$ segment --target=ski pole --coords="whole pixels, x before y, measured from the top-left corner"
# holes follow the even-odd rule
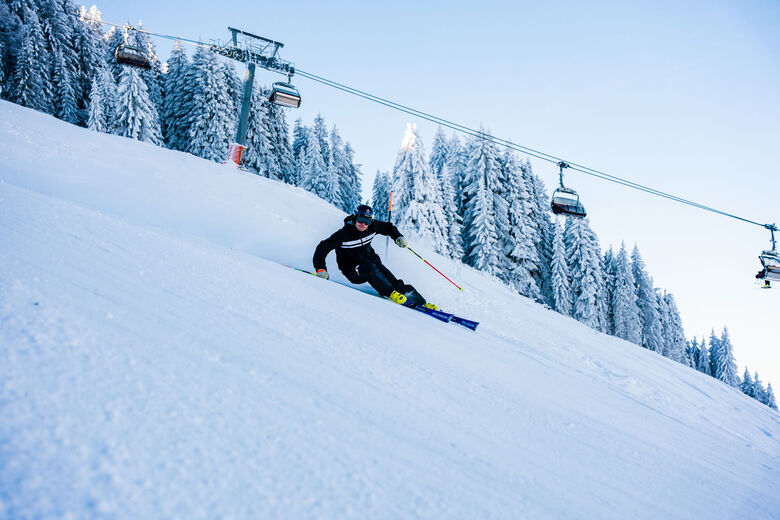
[[[295,270],[301,272],[315,276],[316,276],[316,273],[296,267],[287,265],[285,264],[280,264],[284,266]]]
[[[423,261],[429,266],[435,270],[435,271],[446,279],[451,283],[457,287],[461,292],[463,289],[440,271],[421,256],[417,253],[411,248],[407,246],[406,250],[407,249],[412,252],[412,253]]]

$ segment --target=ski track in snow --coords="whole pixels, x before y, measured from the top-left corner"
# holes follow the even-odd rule
[[[516,295],[485,275],[422,250],[424,256],[465,287],[458,295],[404,251],[376,246],[390,267],[444,309],[482,322],[476,334],[352,289],[328,258],[336,284],[279,265],[309,266],[314,245],[341,224],[340,212],[305,192],[178,153],[77,128],[2,101],[0,109],[0,405],[0,518],[752,518],[776,518],[780,505],[780,415],[708,377],[625,342],[600,334]]]

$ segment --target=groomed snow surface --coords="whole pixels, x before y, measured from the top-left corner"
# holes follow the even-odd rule
[[[465,288],[462,294],[411,254],[379,239],[374,244],[390,269],[444,309],[482,322],[477,332],[438,321],[375,297],[369,287],[352,288],[337,271],[333,254],[328,258],[334,284],[283,266],[309,267],[314,246],[342,225],[343,213],[304,191],[177,152],[68,125],[48,116],[4,102],[0,104],[0,518],[146,518],[378,518],[775,519],[780,517],[780,415],[731,387],[634,345],[594,331],[515,294],[483,274],[433,254],[421,243],[412,246]]]

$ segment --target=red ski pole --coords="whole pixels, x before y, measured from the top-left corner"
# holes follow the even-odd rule
[[[426,260],[417,253],[411,248],[407,247],[408,250],[412,252],[412,253],[423,261],[429,266],[455,286],[461,291],[463,290],[463,289],[440,271]]]

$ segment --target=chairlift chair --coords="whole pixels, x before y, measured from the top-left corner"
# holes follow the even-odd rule
[[[551,203],[551,208],[554,214],[561,214],[578,218],[586,217],[586,212],[584,207],[580,202],[579,196],[575,190],[565,187],[563,183],[563,169],[570,166],[566,163],[562,161],[558,163],[560,170],[560,186],[553,193]]]
[[[129,25],[125,27],[124,42],[116,47],[114,54],[116,62],[120,64],[127,65],[148,70],[152,68],[151,62],[146,53],[141,48],[129,44],[129,32],[136,29],[132,29]]]
[[[758,256],[763,268],[756,276],[757,279],[765,281],[763,288],[771,288],[771,281],[780,281],[780,255],[777,250],[777,246],[774,233],[778,230],[775,224],[766,224],[763,226],[770,230],[772,249],[764,251]]]
[[[283,82],[273,82],[271,93],[269,97],[270,102],[280,106],[294,108],[298,108],[301,103],[301,97],[297,89],[292,84]]]
[[[552,210],[554,214],[562,214],[578,218],[586,217],[586,212],[583,206],[579,201],[579,196],[574,190],[564,187],[560,187],[554,191],[551,204]]]
[[[759,258],[763,266],[763,280],[780,281],[780,256],[776,250],[771,250],[767,251],[763,251]]]

